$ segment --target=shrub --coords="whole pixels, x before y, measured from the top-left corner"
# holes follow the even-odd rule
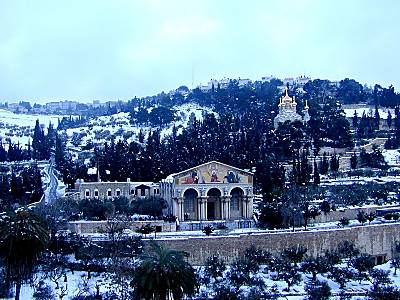
[[[223,260],[218,257],[220,256],[214,255],[212,256],[207,258],[205,264],[204,271],[204,275],[216,279],[223,276],[224,271],[226,270],[226,266]]]
[[[393,214],[391,213],[387,213],[384,215],[384,219],[387,220],[391,220],[393,218]]]
[[[209,225],[208,225],[204,226],[204,227],[202,231],[204,233],[208,236],[212,235],[211,234],[214,230],[213,226]]]
[[[338,225],[342,227],[349,225],[350,221],[348,218],[344,217],[340,219]]]

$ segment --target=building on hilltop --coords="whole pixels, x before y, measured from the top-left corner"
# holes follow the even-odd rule
[[[289,89],[285,88],[285,95],[280,98],[278,106],[279,107],[279,111],[278,115],[274,119],[274,128],[278,128],[279,124],[287,121],[291,122],[298,121],[306,123],[310,120],[310,117],[308,111],[309,108],[306,100],[305,106],[303,111],[304,115],[303,117],[298,114],[296,110],[297,104],[295,97],[291,98],[288,94],[288,90]]]
[[[181,221],[233,220],[244,219],[251,219],[253,215],[253,173],[243,170],[216,161],[212,161],[169,176],[160,182],[160,190],[161,196],[168,204],[169,213],[176,216]]]

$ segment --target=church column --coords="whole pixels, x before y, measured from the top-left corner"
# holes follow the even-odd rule
[[[225,197],[221,197],[220,203],[221,203],[220,211],[221,213],[221,218],[219,219],[223,220],[225,219],[226,211],[225,213],[226,206],[226,202]]]
[[[178,204],[178,217],[179,221],[184,221],[184,199],[182,197],[178,197],[180,198],[177,198]]]
[[[247,213],[248,215],[248,196],[243,196],[242,207],[242,217],[246,219],[247,217],[248,219]]]
[[[225,209],[224,209],[225,211],[224,216],[225,214],[225,219],[228,220],[230,219],[230,207],[231,197],[230,195],[226,195],[224,196],[225,204]]]
[[[248,218],[252,218],[253,216],[253,198],[254,198],[253,196],[249,196],[249,199],[247,207],[248,209],[248,214],[247,212]]]
[[[201,197],[197,197],[197,219],[198,221],[202,220],[202,201]]]
[[[207,207],[208,197],[206,196],[202,196],[202,220],[207,220]]]

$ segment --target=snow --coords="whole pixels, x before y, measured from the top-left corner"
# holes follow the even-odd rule
[[[45,130],[49,127],[49,123],[53,124],[53,127],[57,127],[58,119],[60,119],[64,116],[60,115],[47,115],[25,114],[16,114],[12,112],[2,109],[0,109],[0,136],[3,140],[7,138],[11,139],[12,143],[20,143],[21,145],[25,145],[32,140],[33,130],[35,126],[37,120],[39,120],[39,124],[43,125]]]
[[[388,163],[389,166],[400,166],[400,152],[398,149],[394,150],[385,150],[387,149],[383,150],[382,155],[384,156],[384,160]]]
[[[354,115],[355,110],[357,113],[357,118],[361,118],[364,112],[366,116],[369,116],[374,117],[375,115],[375,108],[370,107],[366,107],[364,108],[347,108],[343,109],[347,118],[352,118]],[[382,108],[378,108],[379,115],[381,119],[387,119],[388,114],[389,110],[393,119],[395,115],[394,110],[394,109],[383,108],[382,106]]]
[[[74,134],[81,134],[81,141],[80,145],[85,145],[89,142],[101,144],[110,140],[110,136],[114,135],[117,141],[120,139],[128,142],[137,141],[141,129],[146,138],[150,132],[155,131],[158,127],[143,125],[132,126],[129,122],[129,113],[122,112],[112,115],[102,116],[92,119],[82,127],[68,129],[64,131],[68,136],[70,140]],[[64,115],[45,115],[23,114],[16,114],[0,108],[0,138],[4,139],[10,138],[13,143],[19,143],[24,147],[32,140],[34,126],[37,120],[47,129],[50,122],[57,128],[58,121]],[[194,103],[187,103],[182,105],[173,107],[179,120],[165,126],[161,130],[161,138],[171,134],[174,126],[177,128],[178,134],[182,133],[182,128],[187,128],[192,112],[198,120],[202,120],[204,114],[213,113],[212,108],[202,107]],[[80,151],[80,147],[76,147],[69,141],[66,145],[72,150],[74,147],[76,151]]]
[[[103,144],[110,141],[110,136],[114,135],[117,141],[121,139],[128,142],[137,141],[141,130],[146,138],[150,132],[154,131],[159,128],[143,124],[139,125],[133,126],[129,123],[129,113],[120,113],[107,116],[103,116],[90,120],[89,124],[81,127],[67,129],[66,132],[70,139],[74,134],[81,134],[82,138],[81,145],[85,145],[89,142]],[[161,138],[171,134],[174,126],[177,128],[177,133],[180,134],[183,128],[187,128],[192,112],[198,121],[203,119],[203,114],[213,113],[212,109],[200,106],[194,103],[187,103],[182,105],[173,107],[176,111],[176,116],[180,119],[161,128]],[[71,148],[73,146],[70,141],[67,145]]]

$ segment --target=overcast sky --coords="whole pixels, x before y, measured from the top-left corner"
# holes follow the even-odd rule
[[[212,78],[247,78],[257,80],[266,75],[274,75],[281,78],[301,75],[334,80],[339,80],[348,77],[369,84],[379,83],[385,86],[392,84],[399,90],[400,82],[400,1],[379,0],[347,0],[251,1],[231,0],[189,1],[153,0],[133,1],[90,0],[40,1],[0,0],[0,102],[13,102],[23,100],[41,103],[58,100],[76,100],[88,102],[97,99],[102,101],[119,99],[124,100],[171,90],[181,85],[194,86],[205,84]]]

